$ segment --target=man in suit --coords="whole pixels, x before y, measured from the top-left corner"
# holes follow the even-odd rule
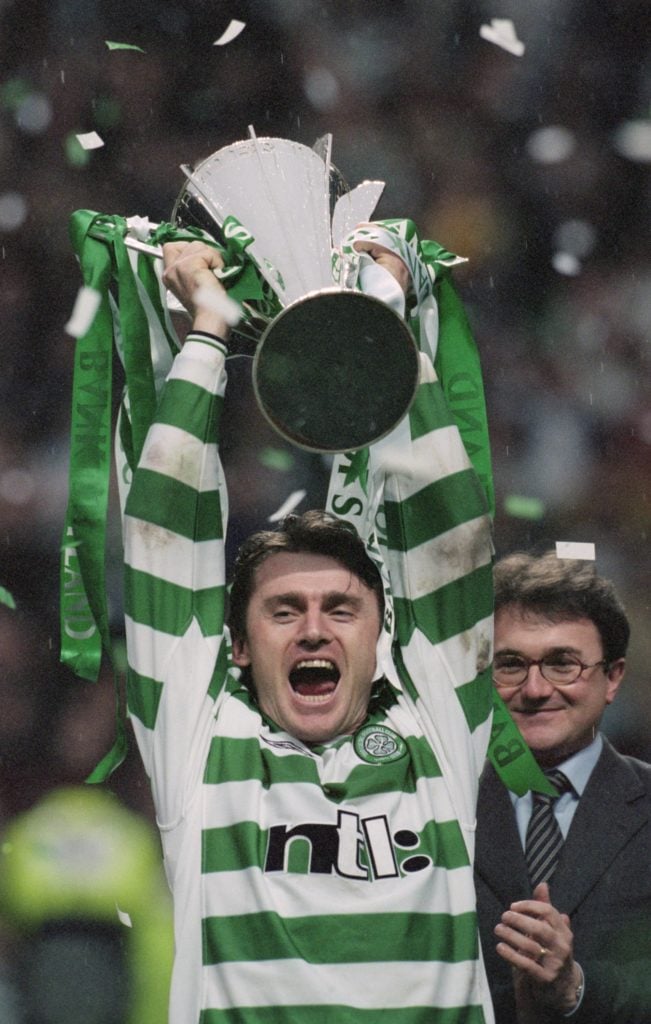
[[[519,798],[506,790],[489,764],[480,783],[475,871],[481,938],[498,1024],[529,1024],[569,1019],[575,1024],[648,1024],[651,1020],[651,766],[618,753],[598,730],[605,707],[614,700],[623,678],[629,633],[627,617],[611,583],[598,575],[590,562],[558,559],[553,551],[542,555],[514,554],[503,559],[495,566],[495,684],[543,771],[561,770],[563,776],[548,776],[562,795],[548,804],[551,824],[543,826],[535,808],[545,802],[530,792]]]

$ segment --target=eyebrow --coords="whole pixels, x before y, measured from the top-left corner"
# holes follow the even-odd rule
[[[322,606],[326,611],[344,605],[356,610],[360,607],[362,602],[361,598],[352,595],[346,592],[333,591],[323,595]],[[272,595],[263,601],[263,606],[270,609],[282,604],[297,608],[301,608],[305,604],[306,598],[302,592],[289,591],[281,594]]]
[[[584,657],[583,652],[571,645],[555,645],[547,650],[542,656],[544,658],[558,654],[572,654],[579,658]],[[507,647],[500,647],[495,650],[495,654],[507,654],[516,655],[527,660],[532,660],[519,649],[506,646]]]

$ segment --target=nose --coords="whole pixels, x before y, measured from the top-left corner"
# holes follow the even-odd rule
[[[531,700],[539,700],[547,697],[552,693],[554,689],[553,685],[543,676],[540,665],[531,664],[529,668],[527,679],[521,688],[522,695]]]
[[[316,607],[307,608],[301,622],[301,629],[299,635],[298,642],[304,645],[312,647],[319,646],[328,642],[331,637],[327,616],[324,615],[320,609]]]

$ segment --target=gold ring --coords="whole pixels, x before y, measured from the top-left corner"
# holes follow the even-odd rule
[[[541,959],[550,952],[546,947],[540,946],[539,953],[539,959]]]

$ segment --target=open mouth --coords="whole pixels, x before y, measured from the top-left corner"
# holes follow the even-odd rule
[[[293,691],[303,697],[317,699],[323,699],[334,693],[340,677],[339,669],[333,662],[327,659],[306,659],[297,663],[289,674],[289,681]]]

